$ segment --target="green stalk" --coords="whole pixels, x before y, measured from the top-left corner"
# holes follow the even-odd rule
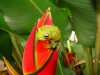
[[[92,71],[93,67],[92,66],[93,62],[92,57],[92,53],[91,49],[84,47],[83,46],[84,51],[83,49],[84,53],[84,56],[86,64],[86,67],[87,75],[92,75],[93,74]]]
[[[13,51],[13,53],[12,54],[15,59],[15,60],[17,63],[20,69],[22,69],[22,65],[21,67],[22,63],[21,65],[22,61],[23,51],[23,49],[21,45],[20,41],[17,40],[19,40],[17,36],[10,32],[9,33],[11,37],[11,40],[14,48]]]
[[[19,56],[18,57],[20,58],[20,62],[21,60],[23,55],[22,55],[20,50],[17,44],[15,36],[13,33],[9,33],[11,37],[11,40],[15,49]]]
[[[61,75],[64,75],[63,72],[61,65],[59,58],[58,59],[57,63],[60,70]]]
[[[40,13],[41,14],[43,15],[43,12],[39,7],[34,1],[35,0],[29,0],[32,4]]]
[[[67,40],[67,43],[68,51],[71,52],[71,47],[70,40]]]
[[[93,59],[92,52],[92,48],[90,48],[90,64],[91,72],[92,74],[90,75],[93,75]]]
[[[99,64],[100,52],[100,2],[98,0],[97,2],[97,7],[96,5],[97,11],[96,10],[97,14],[97,18],[96,16],[97,20],[97,26],[96,31],[97,29],[96,34],[96,42],[95,46],[96,54],[95,58],[94,71],[94,75],[98,75],[99,73],[98,74]]]
[[[12,50],[12,55],[14,59],[18,65],[20,69],[22,69],[21,65],[22,67],[21,63],[22,63],[19,58],[18,55],[15,50]]]

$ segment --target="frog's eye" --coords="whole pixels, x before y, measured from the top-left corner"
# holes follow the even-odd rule
[[[49,39],[49,34],[47,33],[45,33],[44,36],[45,39]]]

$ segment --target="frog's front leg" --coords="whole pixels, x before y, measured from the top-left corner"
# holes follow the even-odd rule
[[[53,49],[57,47],[58,43],[59,42],[51,41],[51,44],[50,44],[45,47],[49,49],[53,48]]]

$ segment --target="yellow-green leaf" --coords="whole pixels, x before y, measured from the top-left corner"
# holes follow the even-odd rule
[[[5,63],[9,71],[10,71],[12,75],[19,75],[11,65],[8,60],[4,57],[3,58]]]

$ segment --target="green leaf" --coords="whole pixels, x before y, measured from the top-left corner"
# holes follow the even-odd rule
[[[71,30],[71,26],[69,25],[68,24],[68,13],[63,11],[58,8],[52,3],[48,0],[44,0],[43,2],[39,0],[14,0],[15,1],[11,0],[8,1],[4,0],[0,0],[0,9],[4,16],[5,21],[7,25],[10,29],[12,31],[23,34],[26,34],[30,32],[34,24],[37,20],[39,18],[40,18],[43,13],[44,12],[45,12],[48,7],[51,7],[52,17],[53,15],[53,20],[54,24],[60,28],[63,38],[64,39],[68,39],[68,37],[71,32],[72,31],[68,31]],[[66,32],[66,31],[70,33],[68,34]]]
[[[75,54],[75,56],[76,54],[79,61],[84,59],[84,54],[82,44],[78,43],[71,43],[72,49],[72,50]],[[92,51],[92,56],[94,59],[95,55],[95,49],[93,47],[91,51]]]
[[[72,50],[75,54],[75,56],[76,54],[79,61],[84,59],[84,57],[83,48],[81,44],[77,43],[72,43]]]
[[[13,44],[13,48],[14,46],[12,53],[13,56],[19,67],[21,70],[21,64],[22,66],[21,62],[22,63],[23,49],[22,44],[21,46],[21,42],[18,37],[19,36],[12,34],[14,33],[9,32],[11,39],[11,40]]]
[[[8,33],[0,29],[0,55],[1,53],[3,57],[4,55],[7,59],[12,60],[13,59],[12,56],[12,43],[10,37]]]
[[[1,12],[0,14],[0,29],[3,28],[4,29],[8,29],[9,31],[9,29],[4,20],[3,14]]]
[[[57,0],[56,5],[57,5],[62,8],[68,9],[68,7],[72,15],[72,19],[73,27],[75,31],[79,41],[80,42],[85,46],[90,47],[90,46],[94,46],[95,42],[95,40],[96,36],[95,38],[96,32],[96,13],[92,0],[62,0],[64,1],[60,0]]]
[[[10,30],[15,32],[23,34],[21,33],[25,33],[25,34],[30,32],[34,24],[39,16],[41,15],[37,10],[32,4],[29,0],[10,0],[8,1],[4,0],[0,0],[0,9],[4,17],[6,23],[10,29]]]
[[[19,74],[12,66],[9,62],[5,57],[3,57],[4,63],[5,61],[6,66],[10,72],[10,74],[15,75],[19,75]]]

